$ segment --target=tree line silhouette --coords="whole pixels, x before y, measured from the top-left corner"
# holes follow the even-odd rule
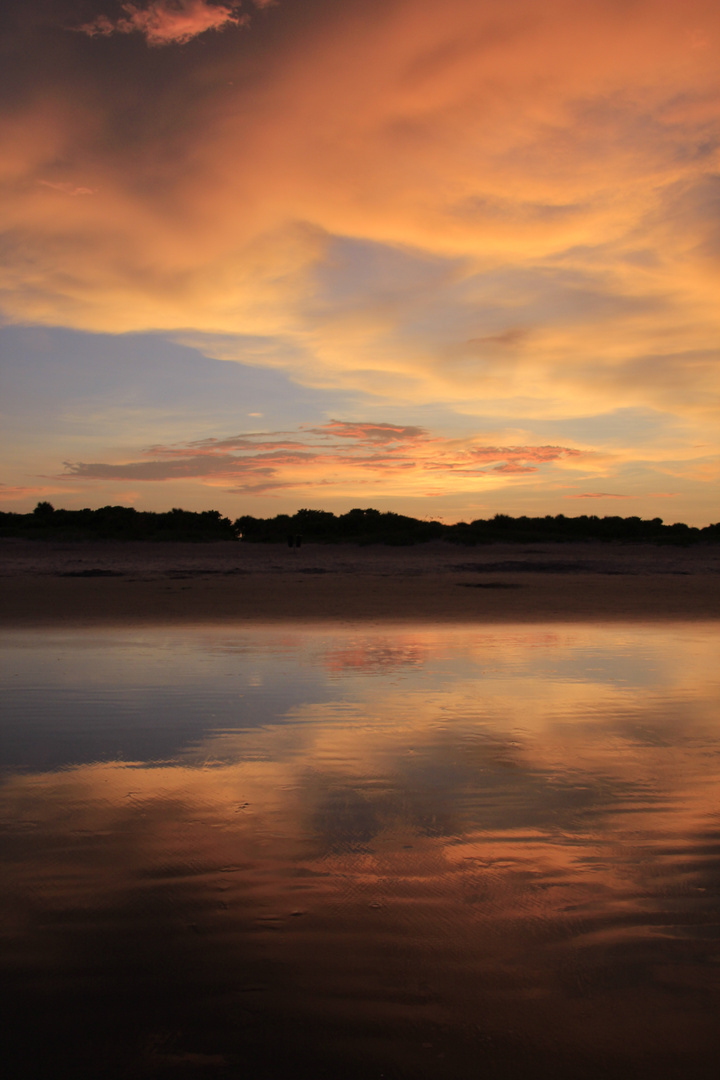
[[[202,542],[237,539],[237,533],[230,519],[223,517],[215,510],[195,512],[176,509],[162,513],[139,511],[125,506],[107,506],[96,509],[67,510],[54,508],[49,502],[39,502],[32,514],[0,513],[0,536],[52,540],[106,540],[193,541]]]
[[[405,545],[441,540],[470,545],[500,542],[530,543],[587,540],[689,544],[700,542],[720,542],[720,522],[699,528],[680,523],[666,525],[661,518],[576,516],[513,517],[505,514],[449,525],[433,520],[421,520],[392,512],[356,508],[340,516],[323,510],[300,509],[294,515],[280,514],[268,519],[244,515],[233,521],[214,510],[196,512],[177,509],[159,513],[118,506],[76,510],[55,509],[49,502],[40,502],[32,513],[0,512],[0,537],[67,540],[234,541],[265,543],[306,542]]]

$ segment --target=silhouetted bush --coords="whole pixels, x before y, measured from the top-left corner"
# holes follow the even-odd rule
[[[31,514],[0,513],[0,536],[37,539],[82,540],[98,539],[107,540],[164,540],[205,542],[237,539],[237,533],[230,519],[221,516],[218,511],[195,512],[176,509],[163,513],[138,511],[131,507],[107,506],[94,510],[87,508],[75,511],[54,508],[48,503],[40,503]]]
[[[392,512],[355,508],[340,516],[323,510],[301,509],[293,515],[282,514],[266,519],[245,515],[232,522],[217,511],[192,512],[176,508],[162,514],[118,506],[73,511],[53,508],[50,503],[40,502],[31,514],[0,513],[0,536],[39,539],[80,540],[166,540],[203,542],[237,540],[254,543],[287,543],[289,535],[307,542],[408,545],[439,539],[469,545],[508,542],[519,544],[599,540],[604,541],[668,543],[686,545],[701,542],[720,543],[720,522],[699,529],[679,522],[666,526],[660,518],[577,516],[514,517],[504,514],[451,525],[417,519]]]
[[[700,529],[678,523],[667,527],[660,518],[645,520],[638,517],[600,517],[583,515],[575,518],[560,515],[534,518],[498,514],[491,518],[446,525],[436,521],[423,521],[390,512],[382,512],[372,509],[354,509],[339,517],[324,511],[302,509],[293,516],[284,514],[271,519],[262,519],[246,516],[236,519],[235,526],[243,541],[270,543],[284,541],[292,532],[302,532],[309,541],[328,543],[349,542],[361,544],[383,543],[393,545],[414,544],[436,539],[470,545],[499,542],[527,543],[590,540],[687,544],[702,541],[720,542],[720,524]]]
[[[302,509],[292,516],[280,515],[272,519],[259,519],[246,515],[236,520],[235,526],[244,541],[269,543],[284,541],[289,534],[300,533],[307,541],[328,543],[351,542],[365,545],[379,543],[394,545],[412,544],[429,540],[442,538],[445,527],[441,523],[421,521],[391,512],[357,508],[338,516],[326,511]]]

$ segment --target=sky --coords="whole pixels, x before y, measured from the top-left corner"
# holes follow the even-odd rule
[[[701,525],[720,520],[720,7],[715,0],[301,0],[121,0],[5,0],[0,51],[0,439],[0,509],[26,513],[41,499],[69,508],[120,504],[161,511],[174,506],[268,517],[306,507],[340,512],[367,506],[451,522],[496,514],[633,514]]]

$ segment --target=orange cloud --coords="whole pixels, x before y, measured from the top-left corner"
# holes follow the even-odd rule
[[[124,34],[139,32],[145,37],[149,45],[156,46],[174,44],[183,44],[210,30],[220,30],[231,24],[243,25],[247,19],[237,16],[238,4],[225,5],[209,3],[204,0],[152,0],[145,8],[133,3],[123,3],[122,8],[126,15],[115,20],[103,15],[79,27],[78,31],[90,36],[109,36],[116,33]]]

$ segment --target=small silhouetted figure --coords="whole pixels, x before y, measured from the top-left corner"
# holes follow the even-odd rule
[[[295,538],[293,534],[288,534],[287,541],[289,549],[290,548],[294,547],[295,543]]]
[[[302,544],[302,535],[298,534],[295,539],[295,547],[300,548]]]

